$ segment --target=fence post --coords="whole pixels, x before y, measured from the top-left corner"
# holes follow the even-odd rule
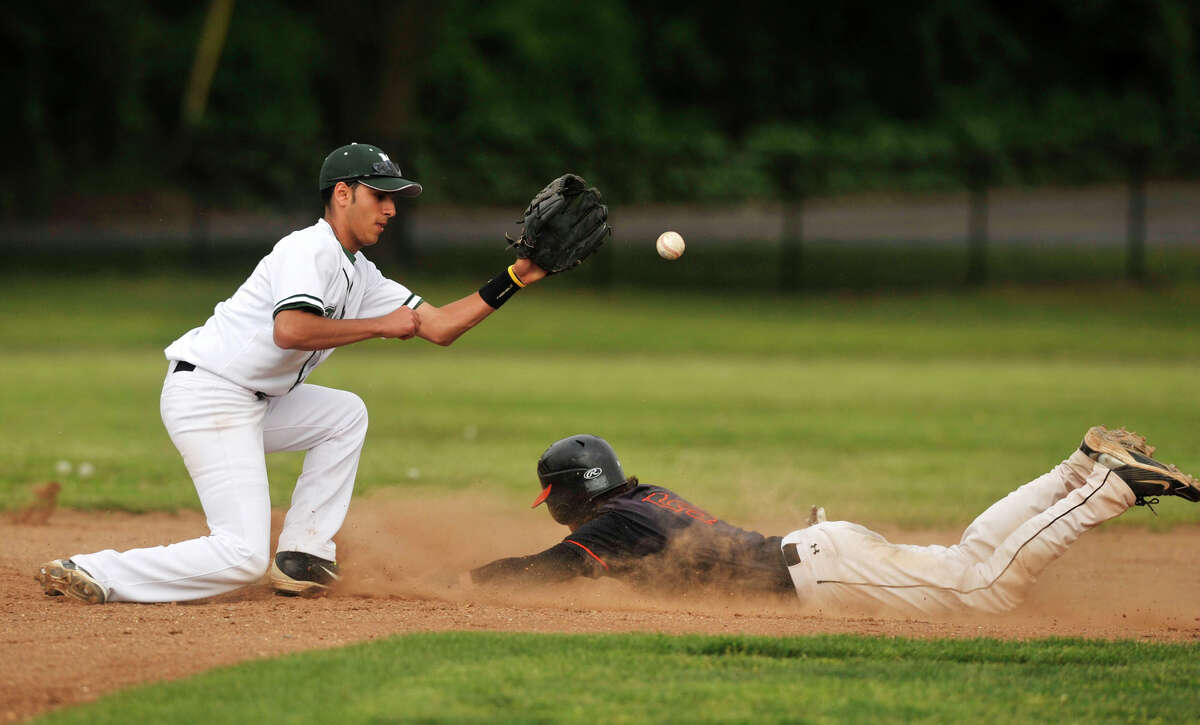
[[[785,292],[793,292],[803,288],[803,194],[796,193],[783,201],[783,209],[780,272],[780,289]]]
[[[1147,152],[1145,148],[1138,148],[1130,154],[1129,161],[1127,232],[1127,278],[1133,282],[1143,282],[1146,277],[1145,254],[1146,220],[1146,186]]]
[[[613,234],[609,239],[589,260],[589,265],[591,272],[591,283],[594,288],[607,289],[612,287],[615,273],[617,250],[620,245],[614,242]]]
[[[970,285],[983,285],[988,279],[987,259],[988,227],[988,189],[990,173],[990,163],[984,156],[974,156],[968,163],[968,240],[966,282]]]
[[[799,167],[799,161],[789,154],[777,157],[774,164],[782,208],[779,272],[779,287],[781,292],[788,293],[797,291],[803,287],[803,209],[804,193],[797,175]]]
[[[210,253],[211,241],[211,207],[206,196],[200,195],[200,199],[195,197],[188,243],[188,260],[192,269],[208,270],[213,258]]]

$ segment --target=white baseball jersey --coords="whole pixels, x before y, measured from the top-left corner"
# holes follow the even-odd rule
[[[313,351],[280,349],[274,342],[274,316],[286,309],[307,309],[331,319],[358,319],[382,316],[404,305],[415,310],[424,300],[401,284],[387,278],[360,252],[352,255],[343,248],[324,218],[314,224],[285,236],[257,266],[251,275],[230,298],[217,304],[211,317],[200,327],[192,329],[164,349],[168,360],[183,360],[241,386],[273,396],[286,394],[298,385],[332,353],[332,349]]]

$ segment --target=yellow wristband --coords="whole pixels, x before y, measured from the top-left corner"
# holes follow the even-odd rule
[[[522,282],[516,273],[514,269],[515,265],[510,265],[507,270],[510,277],[517,286],[521,288],[525,288],[526,284]]]

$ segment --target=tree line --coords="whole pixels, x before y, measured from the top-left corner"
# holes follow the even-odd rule
[[[208,14],[208,5],[111,0],[71,8],[25,3],[11,9],[3,26],[4,80],[12,98],[10,163],[20,181],[0,191],[0,213],[8,218],[49,213],[65,198],[153,193],[204,197],[208,204],[246,206],[311,204],[320,157],[347,140],[373,141],[390,150],[436,201],[518,203],[564,169],[581,173],[619,201],[768,199],[810,193],[881,189],[959,188],[975,183],[1084,183],[1125,178],[1131,173],[1194,178],[1200,137],[1200,10],[1188,0],[1044,0],[1034,3],[975,0],[809,3],[744,0],[736,6],[681,2],[510,0],[506,2],[375,0],[353,3],[269,0],[235,3],[203,110],[195,119],[184,113],[184,95]]]

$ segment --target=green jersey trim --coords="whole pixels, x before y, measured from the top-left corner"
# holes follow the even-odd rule
[[[324,316],[324,310],[308,302],[296,302],[288,304],[282,305],[276,308],[272,316],[275,317],[283,311],[294,309],[308,311],[319,316]]]
[[[292,309],[304,307],[316,310],[318,314],[323,314],[323,303],[320,298],[306,294],[296,294],[282,300],[274,307],[273,316],[286,309]]]

